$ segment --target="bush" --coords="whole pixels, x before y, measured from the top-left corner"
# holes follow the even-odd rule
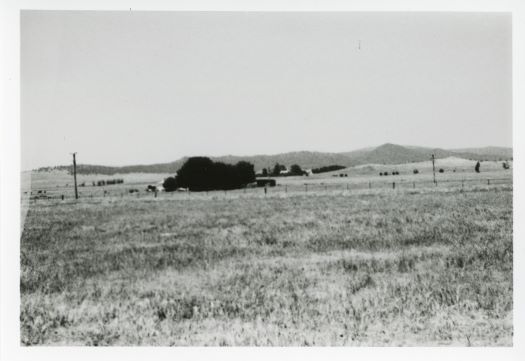
[[[175,177],[169,177],[165,179],[163,183],[163,186],[166,192],[170,192],[175,191],[178,187],[177,188],[177,183]],[[148,187],[149,189],[149,186]]]
[[[413,174],[418,174],[419,173],[418,169],[414,169],[413,172]]]
[[[440,168],[439,171],[439,173],[444,173],[444,169],[442,168]]]

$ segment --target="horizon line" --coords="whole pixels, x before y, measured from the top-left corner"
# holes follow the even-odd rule
[[[267,153],[245,154],[239,155],[233,154],[211,155],[185,155],[171,161],[155,162],[144,164],[131,163],[131,164],[112,165],[91,163],[78,163],[77,165],[99,166],[106,167],[118,168],[138,166],[149,166],[176,162],[182,159],[193,157],[199,157],[199,156],[212,158],[227,157],[246,157],[269,156],[284,155],[294,153],[313,153],[336,154],[348,153],[363,150],[375,149],[376,148],[387,145],[391,145],[405,147],[413,147],[426,148],[436,150],[460,151],[465,149],[482,148],[502,148],[513,149],[513,146],[506,146],[492,145],[448,148],[428,146],[399,144],[388,142],[386,142],[379,145],[356,148],[351,150],[341,151],[336,152],[330,151],[306,150],[287,151],[275,153]],[[21,169],[21,172],[34,171],[43,168],[62,167],[70,164],[63,164],[61,165],[53,165],[41,166],[29,169]]]

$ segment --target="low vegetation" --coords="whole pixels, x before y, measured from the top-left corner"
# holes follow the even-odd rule
[[[21,342],[25,345],[57,344],[102,345],[498,345],[511,345],[513,332],[512,233],[512,185],[470,186],[462,191],[445,187],[410,190],[369,190],[350,192],[262,196],[175,195],[156,198],[114,197],[82,199],[77,202],[41,201],[30,205],[21,239]]]

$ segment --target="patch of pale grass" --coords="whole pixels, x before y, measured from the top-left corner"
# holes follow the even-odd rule
[[[512,345],[512,191],[503,187],[491,188],[459,192],[453,189],[415,193],[372,190],[342,196],[337,194],[299,195],[285,197],[214,199],[205,197],[188,199],[106,199],[102,201],[81,201],[77,204],[33,204],[29,211],[21,243],[21,335],[23,344],[148,345]]]

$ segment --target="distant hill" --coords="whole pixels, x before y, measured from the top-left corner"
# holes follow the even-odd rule
[[[461,154],[462,153],[467,153],[476,154],[482,156],[493,156],[493,157],[509,159],[513,157],[513,152],[512,148],[498,147],[484,147],[480,148],[471,148],[455,149],[451,151]]]
[[[433,153],[437,159],[455,157],[473,160],[490,160],[495,161],[512,159],[512,148],[497,147],[469,148],[446,150],[446,149],[396,145],[396,144],[387,143],[380,146],[367,148],[348,152],[334,153],[306,151],[292,152],[270,155],[262,155],[242,156],[228,155],[217,157],[209,157],[213,160],[233,164],[242,160],[252,163],[257,171],[263,168],[272,168],[275,163],[290,166],[296,163],[305,169],[334,165],[339,165],[348,167],[366,164],[398,164],[418,162],[429,160]],[[137,165],[118,167],[79,164],[76,171],[80,174],[104,174],[109,175],[118,173],[122,174],[129,173],[161,173],[174,174],[188,157],[184,157],[173,162],[147,165]],[[72,165],[49,167],[37,169],[43,171],[54,169],[72,171]]]

